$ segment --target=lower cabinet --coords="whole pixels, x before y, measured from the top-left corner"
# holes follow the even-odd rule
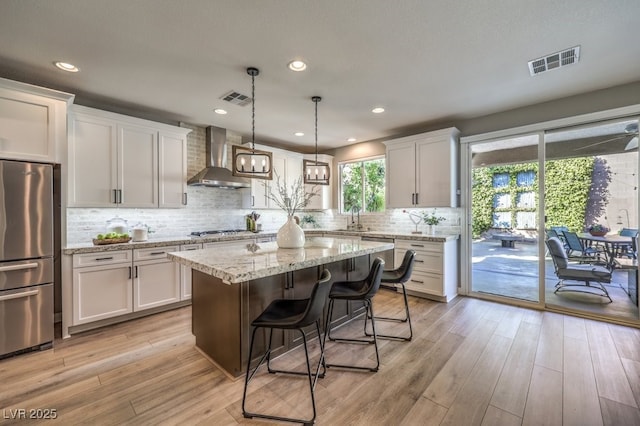
[[[440,301],[447,302],[457,296],[458,275],[457,270],[457,240],[438,242],[407,240],[396,239],[394,256],[395,262],[395,269],[399,267],[406,251],[410,249],[416,251],[416,256],[412,276],[405,284],[408,292],[415,295]]]
[[[168,246],[159,248],[139,249],[133,249],[133,264],[134,274],[133,293],[133,303],[134,311],[138,311],[177,302],[181,300],[180,275],[180,264],[167,259],[166,253],[179,251],[179,246]]]
[[[100,320],[133,312],[132,250],[73,255],[73,324],[77,325]]]
[[[181,301],[181,274],[180,265],[167,259],[166,253],[180,250],[178,245],[157,248],[109,251],[96,253],[78,254],[73,255],[73,322],[74,326],[119,316]]]

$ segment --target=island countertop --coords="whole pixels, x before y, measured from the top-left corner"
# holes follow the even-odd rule
[[[214,248],[189,251],[168,253],[168,258],[174,261],[220,279],[226,283],[233,284],[325,264],[356,257],[393,249],[395,244],[346,238],[307,237],[304,248],[296,249],[283,249],[278,247],[276,242],[242,244],[233,245],[224,249]]]

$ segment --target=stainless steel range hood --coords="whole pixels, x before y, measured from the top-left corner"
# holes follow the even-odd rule
[[[227,159],[226,140],[226,129],[210,126],[206,128],[206,168],[204,169],[188,180],[187,184],[191,186],[204,186],[234,189],[251,187],[248,179],[233,176],[231,170],[226,168]]]

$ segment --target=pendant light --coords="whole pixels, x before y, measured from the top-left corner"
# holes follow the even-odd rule
[[[233,165],[233,175],[242,177],[272,180],[272,153],[265,151],[255,149],[255,77],[259,74],[259,70],[253,67],[249,67],[246,72],[251,76],[252,86],[252,94],[251,98],[252,106],[252,136],[250,148],[239,145],[233,145],[232,149]]]
[[[318,161],[318,103],[323,99],[319,96],[314,96],[310,99],[315,103],[315,161],[311,160],[303,160],[303,167],[304,183],[306,184],[329,185],[330,179],[330,168],[328,163]]]

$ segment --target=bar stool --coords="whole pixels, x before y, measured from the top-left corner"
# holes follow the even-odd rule
[[[379,320],[397,322],[408,322],[409,328],[409,336],[407,337],[396,335],[377,334],[377,337],[407,341],[412,341],[412,327],[406,290],[405,284],[411,276],[416,255],[415,250],[406,250],[403,260],[399,268],[392,270],[385,270],[382,275],[381,282],[383,284],[400,284],[402,288],[405,310],[405,318],[385,317],[376,316],[375,319]],[[365,334],[371,336],[370,332]],[[371,319],[368,315],[366,319]],[[365,323],[365,331],[366,329],[366,321]]]
[[[323,378],[326,370],[324,355],[324,337],[320,332],[320,321],[328,295],[331,289],[331,276],[329,271],[325,269],[314,286],[309,299],[277,299],[271,302],[267,307],[251,324],[253,328],[249,351],[242,404],[243,417],[248,418],[258,417],[273,420],[301,423],[310,425],[314,423],[316,415],[315,395],[314,390],[318,377]],[[284,417],[259,413],[248,412],[245,407],[248,384],[266,359],[268,373],[283,373],[308,376],[313,412],[312,418],[308,420]],[[272,338],[274,329],[289,330],[297,330],[301,333],[305,352],[307,371],[303,372],[271,369],[270,362]],[[320,345],[320,358],[313,374],[311,370],[307,342],[307,335],[302,328],[315,323]],[[260,328],[266,328],[270,329],[268,348],[256,367],[251,371],[252,354],[256,331]],[[320,373],[321,365],[323,371]]]
[[[327,335],[329,339],[338,343],[375,344],[376,362],[375,367],[327,363],[326,367],[332,367],[349,368],[374,372],[378,371],[380,362],[375,327],[375,318],[373,312],[372,299],[380,287],[381,279],[384,267],[384,261],[377,257],[373,262],[372,266],[368,275],[364,280],[335,282],[333,285],[329,294],[329,305],[325,328]],[[355,301],[363,301],[366,309],[365,316],[365,327],[367,315],[371,315],[373,339],[345,338],[332,338],[330,327],[334,304],[336,300]]]

